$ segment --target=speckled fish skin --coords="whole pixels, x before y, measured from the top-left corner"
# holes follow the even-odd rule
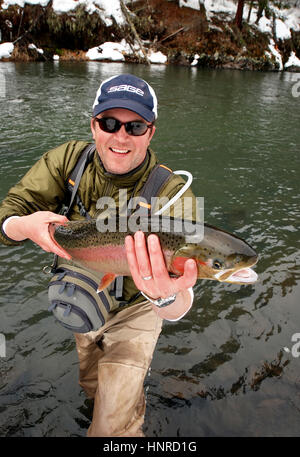
[[[160,216],[156,221],[155,232],[150,224],[150,219],[145,217],[140,225],[147,237],[150,233],[154,233],[159,237],[168,270],[177,275],[183,274],[185,261],[189,258],[193,258],[197,262],[198,274],[198,279],[207,279],[244,284],[256,281],[247,279],[238,275],[234,277],[234,274],[242,270],[244,271],[255,264],[258,259],[256,252],[248,243],[235,235],[204,223],[203,239],[197,243],[186,241],[192,239],[186,236],[192,233],[195,223],[173,219]],[[124,244],[126,235],[133,235],[134,231],[130,230],[124,231],[112,231],[102,232],[97,229],[97,220],[87,220],[80,221],[70,221],[66,225],[56,226],[53,236],[54,240],[68,252],[75,263],[103,273],[112,272],[123,275],[130,275]]]

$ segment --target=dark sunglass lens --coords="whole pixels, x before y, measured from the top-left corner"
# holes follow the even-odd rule
[[[143,123],[145,122],[134,121],[132,122],[128,122],[126,126],[126,130],[130,135],[139,136],[145,134],[148,128],[147,124]]]
[[[101,121],[102,121],[100,124],[104,131],[112,133],[117,131],[120,129],[121,123],[117,120],[113,118],[102,118]]]
[[[125,126],[125,130],[129,135],[138,136],[144,135],[149,127],[146,123],[138,121],[133,121],[124,123],[114,118],[96,118],[96,120],[99,124],[100,128],[104,131],[108,133],[114,133],[118,132],[123,125]]]

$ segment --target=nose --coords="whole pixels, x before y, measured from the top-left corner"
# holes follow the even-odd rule
[[[119,130],[114,134],[117,138],[122,140],[123,139],[128,139],[126,138],[130,135],[126,132],[125,127],[125,125],[123,124]]]

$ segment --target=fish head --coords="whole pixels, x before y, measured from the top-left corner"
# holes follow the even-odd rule
[[[185,261],[189,258],[193,258],[196,262],[198,271],[198,279],[209,279],[223,282],[241,284],[250,284],[256,281],[258,277],[251,267],[257,263],[258,259],[258,255],[250,245],[240,238],[227,232],[205,224],[204,236],[202,241],[197,244],[188,243],[179,248],[174,254],[172,260],[172,271],[176,274],[183,274]]]
[[[215,279],[221,282],[224,282],[240,284],[249,284],[253,283],[257,281],[258,277],[256,273],[252,268],[258,261],[258,257],[256,253],[252,255],[248,255],[244,253],[235,253],[227,257],[223,262],[218,259],[213,259],[212,263],[212,267]]]

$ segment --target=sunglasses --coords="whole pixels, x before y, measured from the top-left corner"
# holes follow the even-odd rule
[[[145,134],[150,127],[151,129],[153,124],[147,125],[145,122],[139,121],[122,122],[114,118],[110,117],[94,118],[96,122],[98,122],[99,126],[104,132],[109,133],[115,133],[119,131],[124,124],[126,132],[130,135],[135,136],[141,136]]]

